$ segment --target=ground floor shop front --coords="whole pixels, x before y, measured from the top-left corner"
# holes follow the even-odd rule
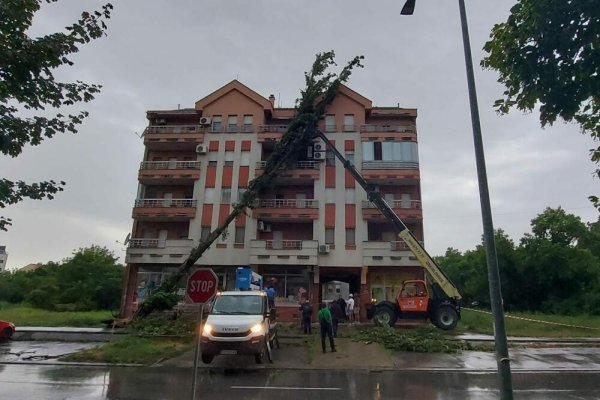
[[[356,318],[366,321],[365,303],[372,299],[393,301],[403,282],[410,279],[424,279],[423,268],[411,266],[350,267],[346,266],[332,267],[306,266],[251,265],[252,269],[263,276],[265,285],[272,285],[276,292],[275,303],[279,320],[285,322],[300,322],[299,305],[308,300],[313,306],[315,316],[321,302],[327,302],[342,297],[346,300],[351,293],[359,311]],[[142,301],[169,276],[178,268],[172,265],[153,265],[131,264],[127,266],[126,281],[123,291],[121,317],[130,317]],[[212,268],[218,278],[218,291],[235,290],[235,279],[237,266],[213,266]],[[179,293],[181,302],[189,302],[185,295],[185,282],[181,282]]]

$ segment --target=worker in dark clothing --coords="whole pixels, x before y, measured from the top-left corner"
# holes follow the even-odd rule
[[[308,299],[301,305],[301,312],[303,331],[304,334],[312,334],[312,321],[313,309]]]
[[[340,307],[340,308],[343,312],[342,318],[340,318],[340,321],[344,321],[345,319],[346,302],[343,298],[341,294],[340,294],[338,299],[336,301]]]
[[[331,313],[325,303],[321,303],[321,307],[317,315],[319,320],[320,325],[320,329],[322,349],[323,353],[326,353],[325,337],[328,335],[331,349],[331,352],[336,352],[333,335],[332,328],[332,318]]]
[[[330,305],[330,310],[332,317],[332,322],[333,336],[337,338],[338,327],[339,321],[344,319],[344,313],[340,307],[339,303],[336,301],[332,301]]]

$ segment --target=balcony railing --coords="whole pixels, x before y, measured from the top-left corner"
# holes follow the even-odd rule
[[[164,241],[159,239],[130,239],[128,246],[130,248],[155,248],[164,247]]]
[[[419,162],[395,161],[391,161],[373,160],[371,161],[362,161],[362,169],[384,169],[382,170],[389,169],[419,169]]]
[[[290,125],[258,125],[258,132],[279,133],[285,133]]]
[[[207,129],[205,127],[197,125],[156,125],[154,126],[149,126],[145,129],[144,134],[167,134],[190,133],[196,133],[203,132]]]
[[[200,169],[201,163],[200,161],[147,161],[145,162],[141,162],[140,169],[145,170],[152,170],[175,169]]]
[[[135,207],[148,207],[152,208],[167,207],[173,207],[188,208],[197,206],[197,200],[193,199],[135,199]]]
[[[392,208],[413,209],[421,209],[421,200],[397,200],[389,201],[385,200]],[[377,208],[374,204],[367,200],[362,200],[362,208]]]
[[[382,125],[370,124],[360,125],[360,132],[399,132],[414,133],[415,129],[414,126],[408,125]]]
[[[255,207],[260,208],[318,208],[318,200],[308,199],[260,199],[256,201]]]
[[[302,250],[302,246],[303,240],[265,240],[265,248],[272,250]]]
[[[313,161],[298,161],[295,166],[296,169],[319,169],[319,167],[320,163]],[[259,169],[264,169],[266,165],[266,161],[260,161],[256,163],[256,168]],[[284,170],[284,167],[280,168]]]

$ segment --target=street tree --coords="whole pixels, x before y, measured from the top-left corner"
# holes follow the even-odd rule
[[[53,74],[57,68],[75,64],[68,57],[78,51],[80,46],[104,35],[107,28],[105,23],[113,7],[110,3],[103,6],[100,11],[82,13],[80,19],[65,28],[65,32],[57,32],[34,38],[28,35],[35,14],[40,8],[43,0],[2,0],[0,4],[0,85],[0,152],[6,156],[15,157],[20,155],[27,144],[35,146],[59,133],[77,133],[78,126],[89,115],[85,110],[66,115],[59,111],[64,107],[72,107],[78,103],[92,101],[102,86],[81,82],[58,82]],[[52,199],[56,193],[63,190],[65,182],[50,180],[30,184],[21,180],[13,181],[0,176],[0,209],[27,199]],[[0,230],[6,230],[12,224],[10,218],[0,216]],[[44,0],[52,4],[58,0]]]
[[[504,97],[496,101],[495,106],[500,113],[506,113],[513,108],[528,112],[539,106],[541,126],[551,125],[558,119],[579,124],[583,132],[590,134],[596,141],[600,139],[600,9],[597,0],[518,0],[506,22],[495,25],[490,35],[491,39],[483,46],[488,55],[480,62],[484,68],[496,70],[499,74],[498,81],[505,86]],[[600,146],[590,150],[592,161],[600,164]],[[592,196],[592,200],[598,205],[598,197]],[[596,175],[600,175],[600,169],[596,169]]]

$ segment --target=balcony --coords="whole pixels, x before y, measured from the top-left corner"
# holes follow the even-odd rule
[[[418,184],[420,177],[419,162],[394,161],[373,160],[371,161],[362,161],[362,174],[364,178],[375,184],[396,184]]]
[[[281,184],[309,184],[316,180],[318,180],[320,175],[320,162],[310,161],[298,161],[294,167],[295,168],[283,168],[276,179],[276,183]],[[256,169],[255,174],[256,176],[261,175],[266,164],[266,161],[260,161],[256,163]]]
[[[318,265],[318,242],[314,240],[281,240],[277,241],[269,240],[251,240],[250,247],[250,264],[277,265]]]
[[[200,178],[200,169],[201,165],[200,161],[151,161],[147,162],[141,162],[138,177],[140,183],[145,184],[192,184]]]
[[[421,201],[417,200],[395,200],[392,202],[388,202],[388,203],[398,217],[406,222],[414,222],[422,219]],[[381,213],[375,206],[374,204],[369,201],[362,201],[362,207],[363,219],[372,222],[377,222],[386,220]]]
[[[420,264],[409,249],[404,241],[395,241],[391,242],[383,241],[364,241],[362,246],[363,252],[363,264],[369,266],[420,266]]]
[[[400,133],[408,133],[415,134],[415,127],[412,125],[392,125],[370,124],[360,125],[360,133],[387,133],[391,132]]]
[[[193,199],[166,199],[139,199],[135,200],[132,217],[139,220],[160,221],[185,221],[194,218],[196,215],[197,200]]]
[[[276,141],[280,140],[282,136],[288,129],[289,125],[257,125],[257,136],[258,142],[272,141]]]
[[[194,241],[191,239],[167,240],[163,240],[156,238],[152,239],[140,238],[138,239],[134,238],[129,241],[126,253],[126,263],[175,263],[179,264],[188,256],[195,245]]]
[[[207,129],[211,133],[253,133],[255,130],[255,126],[250,124],[246,125],[224,125],[226,126],[214,124]]]
[[[319,211],[319,205],[318,200],[310,199],[258,199],[253,209],[253,217],[262,220],[275,222],[280,221],[308,221],[318,219]]]
[[[147,127],[144,132],[144,144],[151,150],[176,150],[180,151],[187,150],[195,150],[195,146],[204,142],[204,135],[206,127],[195,125],[156,125]]]

